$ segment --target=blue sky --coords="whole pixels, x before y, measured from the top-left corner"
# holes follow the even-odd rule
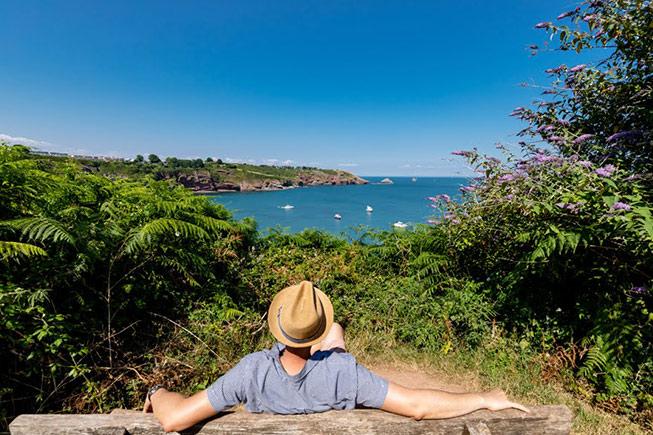
[[[531,58],[527,45],[547,41],[546,33],[532,28],[537,22],[550,20],[576,4],[568,1],[331,1],[114,1],[110,2],[58,1],[0,2],[0,96],[0,138],[26,138],[19,141],[48,150],[133,157],[137,154],[185,157],[210,157],[260,163],[311,165],[328,168],[344,168],[361,175],[452,176],[466,171],[461,161],[451,158],[450,151],[475,147],[493,154],[495,142],[516,142],[513,134],[524,126],[506,115],[516,106],[525,105],[540,95],[538,90],[519,86],[521,82],[549,83],[543,69],[563,63],[581,62],[573,54],[543,53]]]

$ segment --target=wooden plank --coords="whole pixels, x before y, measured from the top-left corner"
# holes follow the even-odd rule
[[[286,415],[252,414],[242,411],[223,413],[216,418],[199,424],[185,432],[204,435],[254,433],[277,434],[386,434],[461,434],[465,433],[528,434],[548,435],[569,434],[573,413],[565,406],[532,406],[532,414],[526,414],[516,410],[493,412],[484,410],[451,419],[417,421],[377,410],[330,411],[324,413],[304,415]],[[160,435],[165,433],[153,415],[129,410],[116,410],[110,414],[75,415],[71,414],[25,414],[18,417],[10,424],[10,433],[14,435],[39,435],[62,434]]]

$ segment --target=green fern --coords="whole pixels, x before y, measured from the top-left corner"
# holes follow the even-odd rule
[[[3,260],[10,259],[18,261],[22,258],[28,258],[42,256],[47,256],[47,252],[41,248],[37,246],[25,243],[6,241],[0,241],[0,256]]]
[[[604,351],[601,340],[598,344],[589,349],[585,358],[583,365],[578,371],[578,375],[596,382],[599,374],[605,373],[608,363],[608,356]]]
[[[167,218],[160,218],[152,221],[146,224],[139,230],[131,234],[128,241],[125,245],[125,252],[130,254],[150,246],[158,239],[171,236],[196,239],[207,240],[209,237],[208,233],[200,227],[191,223],[175,219]]]
[[[61,241],[70,244],[74,244],[74,239],[64,228],[60,223],[52,219],[41,217],[30,217],[28,218],[21,218],[2,222],[0,225],[20,231],[23,237],[30,241],[51,242],[56,243]]]

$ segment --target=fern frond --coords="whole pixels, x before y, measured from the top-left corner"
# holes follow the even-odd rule
[[[40,256],[47,256],[47,252],[41,248],[31,244],[7,241],[0,241],[0,257],[2,260],[11,259],[19,261],[21,257],[30,258]]]
[[[0,225],[8,227],[20,231],[23,237],[30,241],[51,242],[55,243],[62,241],[70,244],[74,244],[74,239],[64,228],[61,223],[49,218],[39,217],[32,217],[28,218],[21,218],[2,222]]]
[[[152,221],[146,224],[139,230],[130,235],[130,239],[125,246],[125,252],[132,253],[152,245],[152,243],[162,237],[171,236],[205,240],[209,238],[208,233],[200,227],[194,224],[177,219],[165,218],[161,218]]]
[[[189,220],[205,230],[213,233],[217,233],[223,231],[228,231],[233,229],[233,226],[229,222],[208,216],[203,215],[199,214],[193,214],[189,216]]]
[[[578,373],[578,374],[591,380],[596,380],[597,374],[605,372],[608,362],[608,356],[603,351],[603,346],[597,344],[588,351],[583,364]]]

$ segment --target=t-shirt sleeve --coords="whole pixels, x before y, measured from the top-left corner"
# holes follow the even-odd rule
[[[357,380],[357,384],[356,405],[361,405],[368,408],[380,408],[383,404],[387,395],[389,385],[388,381],[374,374],[359,364],[356,364]]]
[[[236,405],[244,400],[245,390],[245,383],[250,377],[248,374],[248,368],[250,364],[249,358],[245,357],[235,366],[207,388],[207,393],[209,401],[216,412],[220,412]]]

